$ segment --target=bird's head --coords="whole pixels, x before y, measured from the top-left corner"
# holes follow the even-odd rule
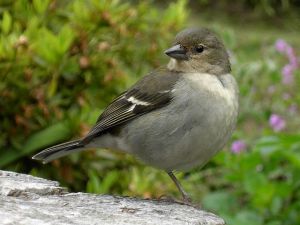
[[[208,73],[218,75],[225,74],[230,72],[230,64],[228,55],[226,50],[223,44],[216,36],[213,32],[207,29],[203,28],[189,28],[182,31],[176,35],[173,47],[169,48],[165,52],[171,59],[168,65],[168,67],[170,70],[182,72],[191,72]]]

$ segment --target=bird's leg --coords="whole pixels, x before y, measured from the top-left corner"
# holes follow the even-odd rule
[[[183,199],[183,202],[187,204],[191,204],[192,201],[188,194],[186,193],[180,183],[177,179],[175,175],[174,176],[173,172],[167,172],[170,177],[173,181],[178,189],[182,195]]]

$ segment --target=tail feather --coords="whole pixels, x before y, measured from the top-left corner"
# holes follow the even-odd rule
[[[47,163],[53,160],[69,154],[74,152],[75,151],[80,151],[85,149],[85,146],[79,141],[81,140],[75,140],[71,141],[56,145],[48,148],[40,152],[32,157],[32,159],[39,160],[40,160],[44,163]]]

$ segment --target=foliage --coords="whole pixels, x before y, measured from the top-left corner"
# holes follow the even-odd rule
[[[163,195],[179,195],[174,185],[165,173],[144,165],[130,156],[106,150],[94,150],[71,155],[44,166],[29,159],[34,153],[46,147],[74,137],[84,135],[107,104],[127,87],[154,67],[167,62],[162,53],[164,49],[168,47],[174,33],[185,24],[187,12],[185,0],[172,3],[166,8],[159,8],[152,3],[124,3],[120,1],[96,0],[83,1],[77,0],[69,0],[57,1],[53,0],[13,1],[7,0],[0,3],[0,66],[1,70],[0,95],[0,168],[14,170],[57,180],[72,190],[149,197],[159,197]],[[203,168],[197,168],[189,172],[176,174],[195,201],[202,202],[203,206],[224,217],[228,224],[241,225],[253,224],[284,225],[299,224],[300,198],[300,136],[299,87],[300,81],[299,58],[299,32],[268,26],[260,26],[259,22],[241,27],[235,23],[200,16],[200,24],[214,29],[224,41],[230,52],[233,72],[240,86],[240,115],[232,146],[225,149]]]
[[[292,11],[299,9],[300,5],[297,0],[248,0],[236,1],[234,2],[227,0],[218,1],[218,2],[210,0],[198,0],[194,3],[201,7],[201,8],[205,7],[225,9],[231,13],[237,11],[241,12],[245,11],[252,12],[260,16],[271,17],[282,15],[288,15]]]

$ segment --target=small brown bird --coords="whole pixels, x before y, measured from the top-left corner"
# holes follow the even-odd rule
[[[174,46],[164,52],[171,58],[168,64],[151,72],[114,100],[100,116],[95,125],[86,136],[81,139],[64,143],[48,148],[34,156],[33,159],[41,160],[45,163],[71,153],[96,147],[116,149],[136,156],[149,165],[166,171],[174,182],[181,193],[185,202],[190,200],[173,173],[174,170],[188,170],[196,166],[202,166],[210,159],[223,147],[230,137],[235,127],[238,113],[238,88],[234,77],[230,74],[231,70],[227,52],[221,41],[209,29],[190,28],[182,31],[175,37]]]

